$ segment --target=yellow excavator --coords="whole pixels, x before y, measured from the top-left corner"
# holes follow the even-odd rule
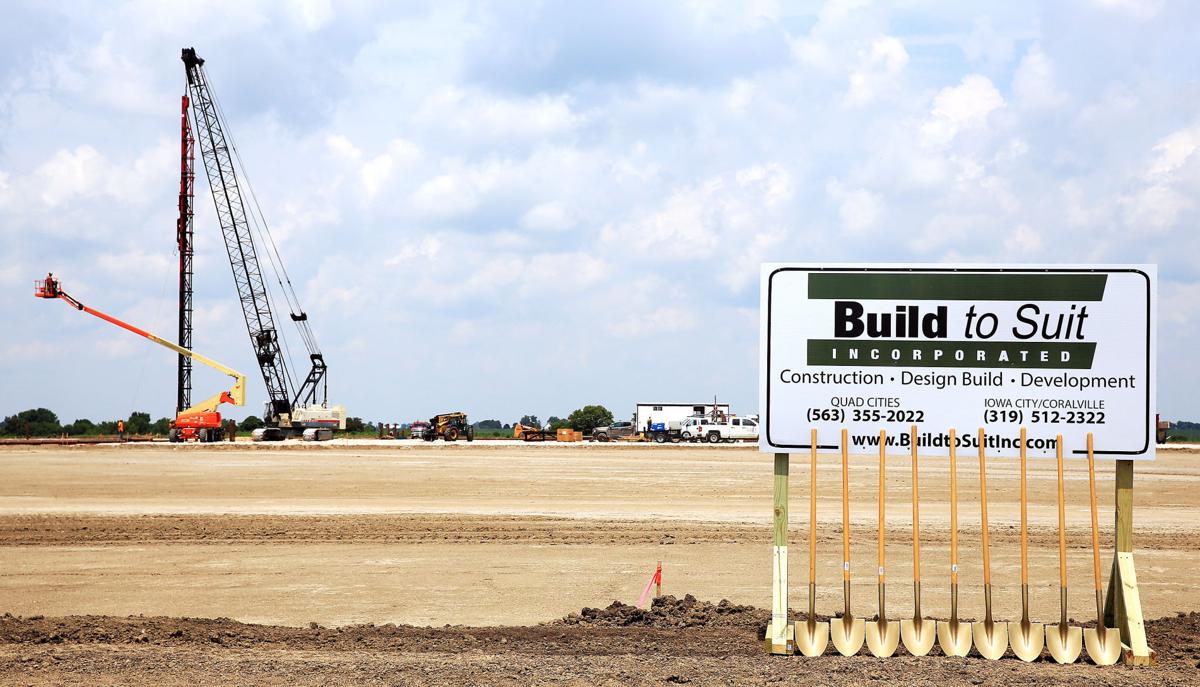
[[[178,413],[170,427],[169,436],[171,442],[194,440],[201,442],[221,441],[224,437],[224,429],[218,408],[221,403],[243,406],[245,402],[245,377],[242,373],[191,350],[182,347],[158,336],[122,321],[114,317],[84,305],[61,289],[61,283],[50,274],[44,279],[35,282],[35,297],[49,299],[61,299],[73,308],[90,314],[219,371],[233,378],[234,383],[231,389],[221,392]]]

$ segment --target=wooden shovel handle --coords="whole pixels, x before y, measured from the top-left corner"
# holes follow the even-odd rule
[[[1066,560],[1065,527],[1064,487],[1063,464],[1062,435],[1057,435],[1056,444],[1057,472],[1057,487],[1059,534],[1060,587],[1066,587],[1067,583]]]
[[[878,579],[881,584],[885,579],[884,571],[885,567],[885,488],[886,478],[885,474],[886,456],[886,430],[880,430],[880,446],[879,457],[880,461],[879,474],[878,519]]]
[[[842,473],[843,544],[843,580],[847,582],[850,578],[849,562],[850,558],[850,536],[849,532],[850,522],[848,500],[848,430],[843,428],[841,437]]]
[[[1091,518],[1095,588],[1098,592],[1102,589],[1101,578],[1101,571],[1099,551],[1097,503],[1095,480],[1093,443],[1093,434],[1089,432],[1087,436],[1087,449],[1089,476],[1089,483]]]
[[[987,504],[986,473],[986,460],[985,431],[983,427],[978,430],[979,446],[980,480],[982,545],[984,570],[984,586],[990,586],[990,559]]]
[[[958,534],[957,523],[957,492],[956,469],[956,430],[952,428],[949,432],[950,439],[949,452],[950,482],[950,526],[951,548],[951,583],[956,585],[958,580],[957,569]]]
[[[1026,479],[1027,449],[1026,438],[1027,432],[1025,426],[1020,429],[1020,528],[1021,583],[1023,587],[1028,585],[1028,552],[1027,529],[1027,490]]]
[[[920,581],[920,556],[919,533],[919,513],[918,460],[917,437],[917,425],[912,425],[910,431],[911,456],[912,468],[912,510],[913,532],[913,563],[914,579]]]
[[[816,501],[817,479],[817,430],[812,428],[810,441],[811,451],[810,488],[809,567],[809,583],[815,582],[816,533]]]

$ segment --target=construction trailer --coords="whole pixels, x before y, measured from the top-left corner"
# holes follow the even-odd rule
[[[700,416],[717,417],[726,417],[730,415],[730,405],[708,402],[697,403],[637,403],[633,419],[635,432],[649,432],[651,424],[663,424],[667,430],[678,430],[687,418]]]

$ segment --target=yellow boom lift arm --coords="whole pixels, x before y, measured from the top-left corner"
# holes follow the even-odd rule
[[[207,413],[215,412],[222,402],[242,407],[245,402],[245,375],[204,355],[178,345],[170,341],[97,310],[86,306],[62,290],[60,282],[49,274],[46,279],[35,283],[35,296],[48,299],[61,299],[74,308],[92,315],[140,336],[200,363],[210,367],[233,378],[234,383],[231,389],[221,392],[178,413],[177,419]]]

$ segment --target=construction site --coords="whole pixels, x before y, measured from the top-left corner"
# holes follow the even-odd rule
[[[570,328],[545,301],[577,271],[621,282],[585,250],[497,263],[522,274],[551,273],[536,289],[513,277],[494,298],[520,303],[504,317],[417,276],[401,303],[373,292],[379,280],[343,283],[311,255],[334,249],[305,240],[291,203],[256,193],[244,154],[233,134],[244,127],[220,102],[256,91],[220,53],[184,46],[176,71],[183,88],[171,124],[171,230],[147,254],[170,254],[167,319],[133,298],[102,260],[51,262],[3,283],[10,299],[34,302],[73,345],[46,341],[6,348],[77,408],[115,418],[68,422],[11,388],[0,435],[0,684],[531,685],[1200,685],[1200,426],[1159,414],[1161,388],[1179,398],[1177,334],[1160,361],[1159,282],[1172,300],[1171,327],[1192,328],[1173,258],[1155,253],[1136,265],[1060,253],[962,261],[959,250],[897,262],[852,262],[869,249],[830,250],[828,260],[776,253],[774,233],[754,238],[756,249],[693,281],[634,280],[627,301],[589,308],[588,320],[620,350],[603,361],[589,351],[538,357],[537,345]],[[726,211],[729,226],[791,189],[770,166],[695,185],[707,194],[765,184],[771,189],[747,207],[731,201],[690,214],[702,193],[680,192],[646,224],[605,222],[597,240],[651,264],[710,249],[704,234],[673,229],[664,245],[638,237],[673,221],[702,223]],[[351,274],[365,264],[446,266],[464,247],[429,239],[394,254],[335,256]],[[399,137],[374,161],[330,135],[323,141],[363,167],[345,178],[385,178],[423,155]],[[496,179],[477,174],[467,186],[448,181],[462,160],[446,158],[436,179],[462,201],[492,220],[508,210],[476,199]],[[557,206],[537,206],[516,223],[551,245],[579,221]],[[401,321],[404,334],[452,360],[411,359],[363,342]],[[938,145],[979,124],[937,95],[934,114],[962,119],[951,134],[926,122],[920,132]],[[560,407],[561,416],[495,420],[495,400]],[[888,89],[861,75],[837,101],[861,108]],[[741,299],[715,316],[695,311],[714,281]],[[507,126],[540,124],[563,104],[538,93],[545,114],[501,112]],[[662,169],[606,161],[603,174],[644,181]],[[862,63],[906,66],[891,43],[876,41]],[[117,390],[67,372],[89,364],[128,383]],[[832,178],[824,192],[872,207],[883,203]],[[856,242],[877,211],[841,208]],[[794,58],[824,65],[827,50],[792,41]],[[520,346],[505,350],[478,322],[504,328]],[[524,256],[537,246],[514,230],[503,245]],[[258,136],[276,126],[273,113],[244,126]],[[363,326],[327,325],[342,306]],[[1027,153],[1018,140],[988,162]],[[0,163],[0,213],[11,195]],[[454,136],[476,136],[473,121]],[[49,231],[38,242],[66,244]],[[650,359],[650,376],[631,366]]]

